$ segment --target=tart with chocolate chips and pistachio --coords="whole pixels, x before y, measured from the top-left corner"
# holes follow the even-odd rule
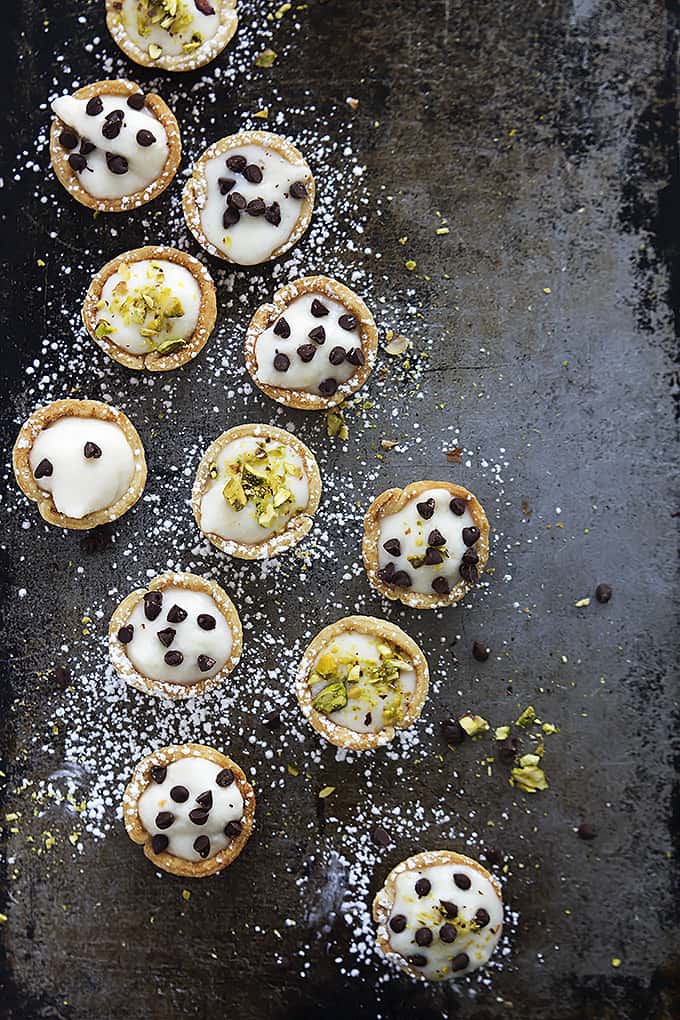
[[[115,670],[130,684],[145,693],[180,700],[202,695],[223,682],[239,662],[242,648],[242,628],[236,608],[222,588],[211,580],[189,573],[167,572],[152,579],[146,588],[137,589],[128,595],[115,610],[109,625],[109,654]]]
[[[106,264],[91,281],[82,310],[83,323],[92,338],[111,358],[134,370],[165,371],[177,368],[191,360],[202,350],[213,330],[216,318],[216,300],[214,283],[206,268],[192,256],[171,247],[148,246],[123,253]]]
[[[283,254],[298,242],[310,223],[315,197],[315,185],[310,169],[300,152],[280,135],[261,131],[244,131],[224,138],[209,147],[195,164],[183,192],[183,208],[187,224],[201,246],[213,256],[240,265],[260,264]]]
[[[107,26],[115,42],[131,60],[140,65],[176,72],[189,71],[205,65],[214,59],[230,41],[237,28],[236,0],[106,0],[106,16]]]
[[[463,977],[487,964],[501,936],[503,921],[503,905],[501,889],[496,879],[475,860],[450,850],[438,850],[414,855],[393,868],[373,902],[373,918],[378,923],[377,943],[385,953],[411,975],[422,980],[436,981]]]
[[[489,551],[489,525],[482,506],[466,488],[452,483],[435,481],[422,481],[407,485],[404,489],[389,489],[380,494],[369,507],[364,521],[363,560],[371,585],[386,597],[420,609],[436,609],[455,604],[478,582],[487,560]]]
[[[397,730],[407,728],[419,717],[428,692],[429,674],[426,659],[417,644],[397,626],[386,621],[364,616],[352,616],[340,620],[322,630],[306,649],[296,675],[296,695],[302,711],[313,727],[335,746],[359,750],[374,748],[392,741]]]
[[[51,103],[55,115],[50,132],[50,156],[56,176],[72,197],[87,207],[103,212],[124,212],[150,202],[164,191],[174,178],[181,156],[181,143],[177,122],[171,110],[158,95],[142,93],[136,84],[123,80],[103,80],[78,89],[74,94],[60,97]]]
[[[144,854],[156,867],[177,876],[203,878],[216,873],[230,865],[241,853],[250,837],[254,822],[255,794],[243,771],[231,758],[209,746],[190,743],[163,747],[148,755],[139,762],[124,793],[122,802],[124,823],[130,839],[144,848]]]
[[[230,429],[213,442],[200,462],[192,493],[192,508],[199,528],[213,544],[228,554],[241,559],[271,558],[289,549],[301,541],[311,528],[313,515],[318,508],[321,491],[321,482],[317,462],[308,447],[287,430],[255,422]]]
[[[246,366],[256,385],[271,398],[284,405],[304,410],[325,410],[340,403],[365,383],[375,363],[378,341],[376,324],[372,315],[362,300],[347,287],[325,276],[312,276],[293,281],[276,292],[272,302],[261,306],[255,314],[248,328],[245,346]]]
[[[91,400],[64,399],[55,401],[36,410],[22,426],[13,451],[13,467],[18,484],[26,496],[37,504],[40,514],[48,523],[73,530],[86,530],[116,520],[129,510],[141,497],[147,477],[147,469],[143,444],[137,431],[123,412],[102,402]]]

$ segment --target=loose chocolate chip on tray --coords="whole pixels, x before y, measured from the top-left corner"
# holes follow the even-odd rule
[[[151,842],[153,853],[159,854],[167,849],[169,842],[168,837],[163,834],[155,834],[152,838]]]
[[[216,665],[216,660],[212,657],[205,654],[198,655],[197,661],[198,667],[201,672],[206,672],[212,669]]]
[[[515,758],[519,750],[519,739],[514,736],[509,736],[504,740],[499,742],[497,750],[498,756],[501,761],[506,764],[510,764],[514,763]]]
[[[56,684],[61,690],[65,690],[69,683],[70,677],[69,671],[66,667],[59,665],[54,668],[52,676]]]
[[[357,325],[357,318],[353,315],[348,313],[340,316],[338,322],[341,328],[347,331],[353,331]]]
[[[73,150],[78,144],[78,138],[76,134],[69,130],[63,130],[60,135],[59,138],[60,145],[67,150]]]
[[[373,827],[370,834],[372,839],[375,844],[384,848],[390,845],[392,841],[390,834],[383,826],[378,824]]]
[[[217,785],[222,788],[226,788],[234,782],[234,775],[231,769],[225,768],[218,773],[215,779]]]
[[[446,943],[450,943],[454,942],[457,936],[457,931],[454,925],[446,923],[439,928],[439,937],[442,942]]]
[[[331,364],[337,367],[345,360],[346,353],[345,349],[340,346],[333,347],[329,354],[329,360]]]
[[[187,618],[188,612],[175,603],[168,612],[167,617],[168,622],[175,623],[183,622]]]
[[[493,866],[501,866],[504,862],[504,855],[498,848],[488,848],[485,853],[485,858],[488,863]]]
[[[258,197],[247,203],[246,212],[253,217],[264,215],[266,208],[265,204],[262,198]]]
[[[198,626],[202,629],[208,631],[215,629],[216,623],[215,617],[210,614],[199,614],[197,618]]]
[[[312,301],[310,309],[312,316],[318,318],[326,316],[329,314],[329,309],[321,302],[316,298]]]
[[[243,195],[239,192],[234,191],[228,195],[227,201],[228,205],[240,211],[244,210],[247,205],[247,201]]]
[[[460,497],[455,497],[450,500],[449,506],[450,510],[457,516],[461,516],[465,513],[466,507],[466,501]]]
[[[279,204],[277,202],[273,202],[265,211],[265,220],[275,226],[279,226],[281,222],[281,212]]]
[[[473,641],[472,651],[473,657],[479,662],[484,662],[488,660],[490,652],[490,649],[477,641]]]
[[[160,829],[167,829],[173,824],[175,817],[173,813],[168,811],[162,811],[157,814],[155,821],[156,826]]]
[[[213,799],[212,792],[209,790],[199,794],[196,798],[196,800],[204,809],[209,810],[213,807]]]
[[[98,445],[90,441],[87,441],[84,446],[84,456],[88,459],[99,459],[102,455],[102,450]]]
[[[584,840],[591,840],[595,838],[596,834],[595,830],[592,825],[584,821],[579,826],[577,830],[577,835]]]
[[[466,734],[458,720],[451,719],[445,720],[441,723],[441,729],[442,735],[447,744],[454,745],[459,745],[465,740]]]
[[[442,596],[446,596],[450,594],[450,585],[447,579],[443,576],[439,576],[434,579],[431,586],[433,591],[438,595]]]
[[[143,598],[145,615],[147,619],[152,621],[156,619],[161,612],[163,596],[160,591],[153,590],[145,593]]]
[[[319,326],[314,328],[308,333],[308,337],[318,344],[321,345],[325,343],[326,336],[324,326]]]
[[[602,604],[605,604],[609,602],[612,596],[612,589],[608,584],[602,583],[597,586],[595,593],[597,601]]]
[[[181,665],[183,661],[183,655],[180,651],[174,650],[170,650],[164,655],[164,660],[167,665],[174,667]]]
[[[353,348],[347,352],[346,357],[347,361],[354,366],[359,367],[365,363],[365,359],[362,350],[359,348]]]
[[[423,877],[417,880],[415,884],[415,891],[417,895],[421,898],[425,896],[430,892],[431,888],[431,883],[429,879]]]
[[[282,315],[277,321],[273,329],[274,334],[284,339],[290,338],[291,330],[289,324],[285,318]]]
[[[338,386],[337,381],[333,378],[328,378],[320,382],[319,387],[320,393],[324,396],[332,396],[337,390]]]
[[[103,102],[100,96],[94,96],[87,101],[86,108],[86,113],[90,116],[96,116],[102,112],[103,108]]]
[[[233,155],[226,159],[226,164],[229,169],[236,173],[243,173],[247,165],[247,159],[241,155]]]
[[[390,556],[399,557],[401,554],[401,547],[399,539],[393,538],[395,539],[390,539],[383,543],[383,548]]]
[[[224,833],[228,838],[235,839],[242,833],[242,824],[238,821],[234,820],[227,823],[224,830]]]
[[[209,816],[209,811],[204,808],[197,808],[189,811],[189,818],[192,823],[196,825],[205,825]]]
[[[128,162],[125,157],[118,155],[112,155],[108,153],[106,155],[107,165],[110,172],[116,175],[123,175],[127,173],[128,169]]]
[[[141,129],[136,136],[136,140],[139,145],[143,147],[148,147],[155,143],[156,139],[152,132],[146,129]]]
[[[139,111],[144,107],[144,96],[142,92],[138,93],[135,93],[127,98],[127,104],[131,109]]]
[[[170,798],[177,803],[185,803],[189,797],[189,792],[187,788],[181,785],[176,785],[170,789]]]
[[[317,348],[312,344],[305,344],[297,347],[297,353],[303,363],[308,363],[312,360],[316,353]]]
[[[161,643],[167,648],[171,645],[176,635],[176,631],[173,628],[169,627],[157,632],[157,636]]]
[[[421,947],[427,947],[432,943],[433,939],[432,931],[426,927],[419,927],[415,933],[415,940],[417,945]]]
[[[224,228],[227,229],[237,223],[240,219],[240,213],[234,206],[228,206],[224,211],[222,220]]]
[[[51,476],[53,472],[53,465],[47,458],[43,458],[34,470],[34,477],[38,479]]]
[[[71,169],[78,173],[82,172],[87,166],[87,162],[84,156],[77,153],[73,153],[67,158]]]
[[[234,186],[236,182],[233,178],[219,178],[218,183],[220,194],[224,195],[229,193]]]
[[[285,354],[280,352],[275,355],[273,363],[275,370],[281,372],[286,372],[290,365],[290,358]]]
[[[292,184],[290,188],[290,194],[293,198],[300,199],[304,199],[307,195],[307,189],[304,183],[300,181],[297,181]]]
[[[194,849],[199,856],[204,859],[208,857],[210,852],[210,841],[207,835],[201,835],[194,841],[193,846]]]
[[[452,971],[460,971],[466,969],[469,964],[469,959],[468,955],[464,953],[461,953],[452,959],[451,966]]]
[[[134,634],[134,628],[132,624],[128,624],[123,626],[118,630],[117,637],[122,644],[127,644],[132,641]]]
[[[435,511],[435,502],[433,498],[429,498],[416,504],[417,511],[421,518],[428,520],[432,517]]]
[[[462,538],[465,545],[469,547],[475,544],[480,539],[480,530],[476,526],[473,526],[462,529]]]
[[[392,917],[389,922],[389,925],[392,931],[398,934],[405,930],[407,922],[405,915],[401,914],[397,914]]]
[[[279,729],[281,725],[281,717],[279,709],[274,709],[264,715],[262,721],[267,728],[274,730]]]

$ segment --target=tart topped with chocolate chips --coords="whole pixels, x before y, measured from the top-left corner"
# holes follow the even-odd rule
[[[237,26],[236,0],[106,0],[106,16],[107,26],[114,40],[127,56],[137,64],[176,72],[189,71],[209,63],[223,50],[235,33]]]
[[[297,243],[309,225],[314,204],[315,186],[311,172],[301,153],[281,136],[264,131],[244,131],[224,138],[210,146],[197,161],[183,191],[183,206],[186,222],[199,244],[213,256],[241,265],[256,265],[277,257]]]
[[[422,481],[397,489],[386,490],[373,501],[365,516],[363,546],[364,565],[372,586],[385,596],[416,608],[433,609],[455,604],[478,582],[487,560],[489,549],[489,527],[485,513],[476,498],[464,487],[446,482]]]
[[[109,627],[109,652],[114,668],[130,684],[143,692],[176,700],[202,695],[224,681],[240,660],[242,645],[242,628],[235,606],[221,587],[212,581],[193,574],[168,572],[153,579],[146,588],[135,590],[122,601],[112,616]]]
[[[243,559],[257,559],[275,556],[299,543],[312,527],[312,517],[318,507],[321,491],[320,475],[314,455],[303,443],[288,431],[264,424],[255,423],[239,426],[227,431],[211,444],[200,463],[192,493],[192,508],[198,526],[211,543],[230,555]]]
[[[87,293],[82,312],[83,322],[91,337],[110,357],[129,368],[137,370],[165,371],[177,368],[194,358],[204,347],[214,327],[216,316],[215,288],[209,273],[201,263],[186,253],[170,247],[148,246],[121,254],[104,266],[94,278]]]
[[[139,434],[123,412],[99,401],[66,399],[56,401],[35,411],[22,426],[13,451],[13,464],[17,482],[26,496],[37,503],[40,514],[48,523],[75,530],[85,530],[116,520],[129,510],[140,498],[146,481],[147,471],[144,450]]]
[[[347,287],[325,276],[314,276],[296,280],[277,291],[272,303],[260,306],[248,328],[245,346],[246,366],[256,385],[270,397],[287,406],[305,410],[324,410],[340,403],[364,384],[373,368],[377,352],[377,330],[374,319],[364,302]]]
[[[503,905],[501,889],[496,879],[475,860],[449,849],[416,854],[394,867],[373,902],[373,916],[378,925],[377,942],[381,949],[411,975],[420,979],[436,981],[466,976],[488,963],[501,936],[503,923]]]
[[[298,668],[296,680],[296,695],[303,713],[315,729],[336,746],[360,750],[381,746],[392,740],[397,730],[407,728],[418,718],[427,695],[429,680],[428,664],[418,645],[397,626],[386,621],[364,616],[352,616],[340,620],[322,630],[309,645]]]
[[[151,201],[163,192],[173,179],[180,161],[181,145],[177,121],[165,102],[158,95],[142,93],[136,84],[123,80],[106,80],[94,83],[53,101],[51,105],[55,115],[50,134],[50,151],[53,168],[59,180],[76,200],[87,207],[106,212],[120,212],[136,208]]]
[[[128,835],[137,844],[143,846],[145,855],[155,866],[175,875],[200,878],[212,875],[230,865],[242,851],[252,832],[255,807],[255,795],[241,768],[229,757],[208,746],[191,743],[160,748],[140,761],[123,795],[123,816]]]

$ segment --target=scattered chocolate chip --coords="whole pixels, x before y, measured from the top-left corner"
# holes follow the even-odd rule
[[[102,127],[102,136],[108,140],[114,140],[120,133],[122,126],[122,121],[115,119],[109,120],[107,119]]]
[[[444,576],[439,576],[434,579],[431,586],[433,591],[440,596],[446,596],[450,594],[450,586],[448,581]]]
[[[90,154],[95,151],[96,147],[90,140],[82,139],[80,147],[80,155],[86,156]]]
[[[87,441],[84,446],[84,456],[88,459],[99,459],[102,455],[102,450],[98,445],[90,441]]]
[[[424,897],[430,892],[431,888],[431,882],[426,878],[419,878],[415,884],[415,888],[416,894],[420,897]]]
[[[390,583],[398,587],[407,588],[412,587],[412,580],[409,574],[405,571],[401,570],[396,572],[392,577]]]
[[[384,567],[377,571],[377,575],[379,579],[386,583],[390,583],[395,573],[395,567],[392,562],[388,562]]]
[[[488,660],[490,651],[486,646],[475,640],[473,643],[472,650],[473,657],[479,662],[484,662]]]
[[[319,326],[314,328],[308,333],[308,337],[312,340],[319,345],[321,345],[325,343],[326,336],[324,326]]]
[[[466,500],[460,497],[455,497],[451,499],[449,506],[450,510],[457,516],[461,516],[465,513],[466,507]]]
[[[451,963],[451,968],[453,972],[465,970],[469,964],[469,956],[465,953],[461,953],[454,957]]]
[[[103,111],[103,102],[100,96],[95,96],[90,98],[86,105],[86,113],[90,116],[97,116]]]
[[[432,943],[433,939],[432,931],[426,927],[419,927],[415,933],[415,940],[417,945],[421,947],[427,947]]]
[[[53,465],[47,458],[43,458],[34,470],[34,477],[38,479],[51,476],[53,472]]]
[[[80,549],[87,554],[101,552],[110,547],[113,542],[113,532],[110,524],[103,524],[84,532],[79,542]]]
[[[291,333],[290,326],[286,319],[282,316],[276,322],[273,330],[274,334],[284,339],[290,338]]]
[[[157,636],[161,643],[167,648],[171,645],[176,635],[176,631],[173,628],[169,627],[157,632]]]
[[[224,834],[231,839],[236,839],[241,834],[243,826],[240,821],[233,820],[226,824],[224,831]]]
[[[229,169],[236,173],[242,174],[247,165],[247,159],[241,155],[234,155],[226,159],[226,164]]]
[[[273,202],[265,211],[265,220],[275,226],[279,226],[281,222],[281,212],[279,204],[277,202]]]
[[[280,352],[275,355],[273,363],[275,370],[281,372],[286,372],[290,365],[290,358],[285,354]]]
[[[144,103],[145,101],[143,93],[135,93],[128,97],[127,104],[131,109],[139,111],[144,107]]]
[[[485,852],[485,858],[487,862],[493,866],[501,867],[504,862],[504,856],[500,850],[496,848],[488,848]]]
[[[297,353],[303,363],[310,363],[316,353],[316,347],[312,344],[305,344],[297,347]]]
[[[407,958],[409,963],[414,966],[424,968],[427,964],[427,959],[424,955],[420,954],[413,954]]]
[[[370,834],[373,841],[376,845],[383,847],[389,846],[392,841],[390,834],[383,826],[378,824],[373,827]]]
[[[162,834],[155,834],[152,838],[151,842],[153,853],[159,854],[166,850],[169,844],[169,840],[168,837]]]
[[[231,769],[225,768],[218,773],[215,779],[217,785],[222,788],[226,788],[234,782],[234,775]]]
[[[514,736],[509,736],[504,740],[498,743],[497,750],[498,756],[501,761],[506,764],[513,764],[519,749],[519,739]]]
[[[201,672],[206,672],[211,670],[216,665],[216,659],[205,654],[198,655],[197,661],[198,667]]]
[[[475,564],[479,561],[479,556],[477,552],[473,549],[467,549],[462,558],[462,562],[469,564]]]
[[[184,657],[180,651],[172,650],[165,653],[164,660],[167,665],[174,667],[181,665]]]
[[[474,919],[476,924],[481,928],[485,927],[490,922],[490,916],[486,909],[482,908],[479,908],[476,913]]]
[[[433,497],[415,504],[418,513],[422,519],[429,520],[433,515],[435,511],[435,501]]]
[[[184,621],[187,618],[188,612],[175,603],[168,612],[166,617],[169,623],[179,623]]]
[[[136,140],[139,145],[143,147],[149,147],[155,143],[156,139],[152,132],[146,129],[142,129],[137,132]]]
[[[204,614],[198,614],[197,620],[198,626],[202,629],[208,631],[215,629],[216,623],[215,617],[210,614]]]
[[[397,914],[390,918],[389,922],[389,926],[393,932],[400,933],[404,931],[407,924],[407,920],[404,914]]]
[[[326,316],[329,314],[329,308],[315,298],[312,302],[310,309],[312,316],[318,318]]]
[[[361,348],[353,348],[347,352],[346,357],[347,361],[354,366],[359,367],[365,363],[365,359]]]
[[[346,350],[340,346],[336,346],[329,352],[329,360],[331,364],[337,367],[338,365],[342,364],[346,356]]]
[[[201,806],[207,810],[211,809],[213,805],[213,798],[211,790],[207,790],[197,796],[196,800]]]
[[[605,604],[609,602],[612,596],[612,590],[610,586],[604,583],[598,585],[595,591],[595,595],[598,602],[602,604]]]
[[[355,316],[350,314],[343,314],[338,318],[338,323],[341,328],[347,331],[352,331],[356,329],[357,325],[357,320]]]
[[[162,592],[154,590],[145,593],[144,598],[144,609],[146,618],[151,621],[155,620],[159,615],[161,611],[163,597]]]
[[[267,209],[262,198],[258,197],[247,203],[246,212],[253,217],[257,217],[263,215]]]
[[[299,199],[304,199],[307,195],[307,189],[304,183],[300,181],[297,181],[292,184],[289,191],[290,195],[294,198]]]
[[[473,526],[462,529],[462,537],[464,544],[468,547],[470,547],[476,543],[480,536],[480,530],[474,526]]]
[[[456,885],[460,889],[465,891],[469,889],[471,885],[471,880],[467,874],[463,873],[454,873],[453,878]]]
[[[118,155],[112,155],[107,153],[106,155],[108,170],[115,175],[123,175],[127,173],[128,169],[128,162],[125,157]]]
[[[248,164],[243,172],[244,177],[251,183],[260,184],[263,178],[262,170],[255,164]]]
[[[124,111],[119,108],[111,111],[107,114],[105,120],[108,122],[112,121],[115,122],[122,122],[124,118]]]
[[[439,937],[442,942],[447,943],[453,943],[457,936],[457,931],[454,925],[446,923],[439,928]]]
[[[262,721],[265,726],[270,729],[275,730],[279,729],[281,725],[281,719],[280,710],[274,709],[264,715]]]
[[[230,178],[219,178],[218,183],[220,194],[224,195],[229,193],[236,183],[234,179]]]
[[[478,571],[476,566],[462,559],[459,569],[459,574],[467,584],[473,584],[477,582],[479,576]]]
[[[424,557],[424,563],[429,566],[441,564],[443,561],[442,553],[437,548],[429,547],[426,550]]]
[[[450,901],[440,900],[440,907],[443,913],[448,919],[452,920],[456,918],[458,913],[458,909],[457,905]]]
[[[117,637],[122,644],[127,644],[132,641],[134,634],[134,628],[132,624],[128,624],[123,626],[118,630]]]
[[[87,166],[87,161],[81,154],[73,153],[67,158],[71,169],[78,173],[82,172]]]
[[[159,784],[163,783],[167,774],[167,767],[163,765],[153,765],[150,769],[150,776],[153,781]]]
[[[209,811],[204,808],[197,808],[190,811],[188,816],[191,822],[196,825],[205,825],[209,816]]]
[[[596,832],[592,825],[587,822],[581,822],[577,830],[578,837],[584,840],[591,840],[595,838]]]
[[[336,391],[338,387],[337,381],[333,378],[328,378],[320,382],[319,387],[320,393],[324,396],[332,396]]]
[[[61,690],[65,690],[69,683],[70,677],[69,670],[60,664],[53,669],[53,677],[55,682]]]
[[[223,214],[222,220],[224,228],[227,229],[237,223],[240,219],[240,213],[234,206],[227,206]]]
[[[401,549],[400,540],[396,539],[390,539],[383,543],[383,548],[390,556],[399,557],[401,554]]]
[[[454,746],[462,743],[466,737],[465,731],[457,720],[452,719],[441,722],[441,729],[442,735],[446,743]]]
[[[197,837],[193,844],[193,848],[200,857],[204,859],[208,857],[210,852],[210,841],[207,835],[202,835]]]
[[[63,130],[59,137],[59,143],[64,149],[71,150],[75,148],[78,144],[78,138],[76,134],[69,130]]]
[[[209,0],[194,0],[195,8],[201,13],[207,16],[215,15],[215,10],[210,3]]]
[[[168,811],[162,811],[157,814],[155,821],[157,828],[162,829],[167,829],[173,824],[175,817],[173,813]]]
[[[170,789],[170,798],[177,803],[183,803],[187,801],[189,797],[189,790],[185,787],[181,785],[176,785]]]
[[[429,546],[438,547],[446,545],[446,540],[438,529],[433,529],[430,533],[427,540]]]

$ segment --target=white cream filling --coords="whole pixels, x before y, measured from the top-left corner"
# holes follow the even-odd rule
[[[427,978],[460,977],[486,964],[494,951],[500,936],[503,917],[502,904],[491,881],[471,867],[463,864],[449,865],[442,864],[411,871],[404,871],[397,877],[395,901],[390,917],[406,917],[406,927],[401,933],[394,932],[388,920],[387,931],[392,948],[407,959],[416,956],[424,957],[427,962],[424,966],[413,964]],[[431,945],[420,945],[415,941],[416,930],[426,927],[432,934]],[[432,889],[425,895],[419,896],[415,888],[417,882],[424,878],[430,882]],[[446,923],[455,929],[455,939],[451,942],[441,939],[441,929]],[[479,909],[485,910],[489,917],[488,923],[481,927],[473,923]],[[454,880],[456,874],[470,880],[469,890],[461,889]],[[441,901],[458,908],[454,918],[447,916]],[[454,971],[450,965],[457,958],[458,965]],[[451,932],[444,932],[445,938]]]
[[[139,0],[124,0],[121,13],[124,26],[128,35],[141,50],[149,53],[149,47],[159,46],[165,55],[174,56],[189,55],[199,48],[193,45],[198,41],[201,45],[213,38],[219,27],[219,6],[222,0],[207,0],[215,12],[210,16],[199,11],[194,0],[179,0],[177,7],[178,17],[166,29],[162,27],[164,9],[161,3],[154,4],[149,0],[148,7],[150,16],[144,35],[139,31],[138,10],[147,6]],[[185,22],[185,15],[191,15],[191,21],[177,31],[177,26]],[[151,23],[159,15],[158,21]]]
[[[127,622],[134,628],[132,640],[124,644],[126,654],[139,673],[151,679],[186,686],[211,678],[222,669],[231,653],[233,637],[228,623],[210,595],[204,592],[174,587],[162,590],[161,613],[150,621],[145,608],[148,603],[143,599],[136,605]],[[198,617],[204,613],[215,619],[215,628],[207,630],[199,625]],[[168,620],[168,615],[176,605],[188,614],[183,621]],[[169,629],[176,631],[169,644],[164,643],[157,635]],[[174,665],[166,661],[166,655],[181,652],[182,662]],[[202,669],[198,659],[204,655],[215,662],[209,667],[204,659],[200,661],[207,667]]]
[[[204,532],[217,535],[225,539],[247,544],[256,544],[265,541],[284,530],[290,519],[307,506],[309,489],[303,460],[294,449],[273,440],[266,442],[267,437],[244,436],[229,443],[223,448],[216,462],[218,477],[210,482],[201,500],[201,527]],[[270,527],[264,527],[258,523],[255,503],[250,498],[242,510],[236,511],[222,495],[226,483],[231,474],[228,470],[228,465],[237,462],[239,457],[253,453],[264,443],[268,453],[282,449],[286,456],[282,459],[302,474],[299,478],[292,474],[286,473],[286,485],[293,497],[293,501],[283,505],[284,512],[278,515]]]
[[[259,336],[255,349],[258,379],[265,384],[319,395],[320,383],[331,378],[338,386],[348,381],[359,367],[346,359],[346,352],[361,349],[361,340],[358,321],[355,329],[347,330],[338,325],[340,317],[351,313],[341,304],[320,293],[309,293],[295,298],[273,324]],[[329,310],[327,315],[316,317],[310,311],[315,300]],[[302,346],[314,348],[314,354],[310,361],[305,362],[297,350]],[[290,329],[290,336],[285,338],[274,331],[282,318]],[[275,366],[275,357],[284,354],[290,363],[285,372]],[[338,348],[344,352],[342,362],[335,366],[330,359],[331,352]],[[324,330],[325,337],[322,342],[311,339],[308,334],[320,327]]]
[[[52,466],[52,473],[48,475],[41,471],[37,483],[42,491],[51,494],[56,510],[69,517],[80,519],[87,515],[110,507],[117,502],[130,487],[135,470],[134,454],[123,431],[114,423],[95,418],[65,417],[59,419],[39,433],[29,454],[30,467],[34,474],[44,459]],[[93,443],[100,449],[101,457],[85,457],[85,443]]]
[[[201,302],[201,290],[193,274],[183,266],[166,260],[144,260],[124,264],[127,268],[111,274],[102,289],[101,300],[104,305],[97,310],[97,325],[102,322],[111,327],[112,333],[106,332],[106,337],[121,348],[135,354],[145,354],[171,339],[189,339],[197,326]],[[178,299],[183,310],[183,315],[163,320],[163,328],[149,337],[139,331],[146,328],[147,333],[156,313],[152,308],[146,308],[143,322],[130,321],[130,311],[121,314],[120,307],[123,301],[132,299],[138,308],[145,309],[144,299],[141,292],[150,287],[152,291],[169,289],[170,296]]]
[[[87,168],[76,174],[81,185],[94,198],[118,199],[143,190],[158,180],[165,166],[169,151],[166,132],[162,124],[146,106],[137,111],[128,106],[126,95],[101,94],[102,112],[93,116],[86,113],[88,100],[65,96],[55,100],[51,106],[57,117],[76,132],[80,140],[87,140],[97,147],[85,156]],[[107,115],[116,110],[123,111],[122,129],[116,138],[106,139],[102,133]],[[127,172],[123,174],[112,173],[107,166],[106,153],[126,158],[128,166]],[[155,139],[154,143],[145,147],[136,142],[139,130],[149,130]],[[79,153],[80,145],[71,152]]]
[[[462,558],[468,549],[462,538],[463,529],[475,526],[468,507],[461,516],[457,516],[449,509],[452,496],[448,490],[433,488],[411,500],[398,512],[382,518],[379,529],[378,550],[379,569],[392,562],[396,571],[404,571],[411,577],[412,585],[404,590],[436,595],[432,588],[432,582],[439,577],[446,578],[451,589],[461,580],[459,569]],[[416,567],[408,560],[408,556],[424,556],[428,547],[428,538],[436,528],[446,541],[444,547],[448,554],[439,565],[423,565]],[[435,499],[435,509],[433,515],[428,519],[421,518],[416,505],[430,499]],[[401,551],[398,557],[384,550],[384,543],[392,539],[399,539]]]
[[[162,783],[155,783],[152,778],[138,800],[138,813],[144,829],[151,835],[161,835],[169,839],[165,850],[177,857],[191,861],[211,858],[232,843],[235,837],[224,832],[229,822],[239,822],[243,815],[243,797],[235,781],[224,787],[217,784],[216,779],[222,770],[220,765],[201,757],[188,757],[168,764],[166,776]],[[190,812],[201,811],[202,805],[195,799],[208,791],[212,798],[212,806],[208,809],[207,820],[199,825],[189,817]],[[201,835],[209,839],[209,851],[203,855],[196,851],[193,844]],[[156,823],[160,812],[168,812],[174,816],[170,826],[162,827]],[[174,800],[170,791],[182,786],[189,796],[184,800]]]
[[[277,152],[258,145],[245,145],[210,160],[203,166],[207,184],[207,201],[201,211],[200,220],[204,234],[211,243],[236,263],[243,265],[255,265],[268,259],[274,250],[286,242],[295,229],[304,201],[289,196],[289,188],[292,183],[305,180],[308,171],[303,163],[290,163]],[[280,207],[281,222],[277,227],[266,220],[264,215],[252,216],[244,210],[238,222],[227,228],[222,224],[229,194],[239,193],[248,203],[257,198],[262,198],[268,209],[275,201]],[[249,182],[241,173],[230,170],[226,164],[226,159],[237,155],[246,157],[248,163],[259,167],[264,177],[260,183]],[[235,184],[228,194],[220,194],[219,179],[235,180]]]
[[[402,717],[409,696],[415,691],[416,673],[407,657],[397,648],[394,655],[409,666],[399,670],[398,684],[386,691],[378,690],[377,684],[371,683],[370,672],[353,668],[361,660],[379,666],[381,659],[378,647],[382,642],[374,636],[350,630],[341,634],[324,648],[315,661],[312,672],[316,671],[322,656],[330,654],[334,658],[351,658],[354,662],[341,664],[348,670],[352,670],[352,674],[345,684],[349,697],[344,707],[327,714],[333,722],[359,733],[378,733],[388,725],[395,725],[395,712]],[[335,682],[334,676],[326,677],[310,686],[313,700],[331,683]]]

